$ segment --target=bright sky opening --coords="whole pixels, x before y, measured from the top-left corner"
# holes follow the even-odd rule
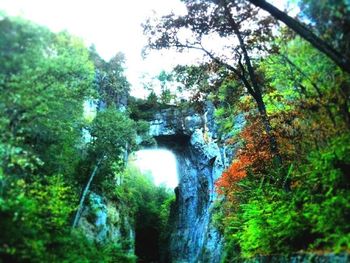
[[[140,150],[135,153],[135,157],[134,164],[143,172],[151,172],[154,179],[154,183],[157,185],[165,184],[168,188],[175,188],[178,184],[178,178],[176,162],[176,157],[171,151],[163,149],[150,149],[148,150]]]

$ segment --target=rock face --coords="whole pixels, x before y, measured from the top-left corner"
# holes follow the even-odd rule
[[[179,184],[175,190],[176,194],[176,202],[171,209],[170,222],[170,234],[168,242],[163,249],[162,262],[193,263],[203,262],[214,263],[220,262],[222,254],[223,238],[214,226],[212,218],[216,196],[214,184],[221,174],[225,167],[229,165],[235,149],[219,144],[217,136],[217,126],[214,120],[214,108],[211,104],[207,104],[202,115],[192,109],[180,110],[176,108],[163,109],[156,114],[150,124],[150,134],[157,142],[159,147],[169,149],[176,155]],[[125,209],[120,204],[116,204],[97,194],[91,192],[79,222],[79,226],[88,238],[100,243],[111,243],[122,244],[124,252],[128,250],[130,254],[134,254],[135,232],[133,223]]]
[[[120,244],[124,251],[134,254],[134,244],[135,236],[133,223],[127,213],[127,209],[110,201],[95,193],[90,192],[87,204],[84,208],[82,215],[79,221],[78,227],[83,230],[88,239],[101,243],[111,243]]]
[[[192,110],[182,111],[175,109],[171,109],[163,110],[155,115],[154,119],[151,123],[150,133],[156,140],[159,146],[173,151],[177,158],[177,163],[179,178],[179,185],[176,190],[176,203],[172,209],[170,221],[172,222],[170,238],[166,255],[163,262],[182,262],[186,263],[197,262],[220,262],[222,249],[222,237],[212,224],[212,218],[213,202],[216,197],[214,183],[221,174],[229,158],[224,147],[219,147],[217,140],[216,126],[214,121],[212,105],[208,104],[205,108],[205,113],[201,115]]]

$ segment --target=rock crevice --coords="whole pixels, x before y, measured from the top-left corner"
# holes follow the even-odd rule
[[[227,161],[221,158],[226,155],[222,153],[217,141],[217,133],[213,113],[213,105],[207,104],[203,115],[198,114],[192,110],[182,111],[174,109],[163,110],[155,114],[154,120],[150,122],[151,126],[150,131],[151,135],[155,138],[159,146],[173,151],[177,159],[177,166],[179,178],[179,185],[176,191],[176,203],[173,207],[171,213],[171,229],[167,251],[167,255],[163,258],[165,262],[184,262],[188,263],[195,262],[220,262],[222,249],[222,237],[212,223],[212,215],[213,201],[216,197],[214,186],[215,181],[221,174]]]

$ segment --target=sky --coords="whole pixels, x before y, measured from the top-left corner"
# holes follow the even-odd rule
[[[83,39],[87,46],[94,44],[99,54],[106,60],[110,59],[114,55],[119,52],[123,52],[126,56],[126,74],[128,79],[132,86],[132,95],[140,97],[144,97],[147,93],[142,88],[143,76],[153,77],[159,74],[161,70],[169,71],[178,64],[192,63],[201,56],[197,53],[187,53],[181,54],[168,51],[164,52],[154,51],[143,61],[141,54],[143,48],[147,43],[146,38],[143,34],[141,24],[148,17],[153,16],[155,11],[159,15],[169,14],[171,10],[177,14],[181,14],[185,13],[185,6],[178,0],[135,0],[131,1],[121,0],[0,0],[0,9],[12,16],[21,16],[42,25],[46,26],[55,32],[65,30]],[[280,8],[282,8],[287,0],[273,0],[272,2]]]
[[[164,184],[171,188],[175,188],[178,184],[178,178],[176,162],[176,157],[172,152],[165,149],[151,149],[147,150],[140,150],[135,153],[136,156],[135,163],[140,169],[143,172],[151,171],[156,185]]]
[[[185,10],[183,4],[178,0],[136,0],[132,1],[118,0],[8,0],[0,0],[0,10],[4,10],[8,15],[15,16],[20,16],[45,26],[55,32],[66,30],[72,34],[82,38],[87,46],[94,44],[99,54],[106,60],[110,59],[114,55],[119,52],[123,52],[126,57],[126,75],[134,90],[141,97],[143,96],[141,80],[143,75],[156,76],[162,69],[169,70],[178,63],[190,63],[188,55],[180,55],[173,52],[166,52],[165,55],[159,52],[153,52],[143,61],[141,54],[143,48],[147,43],[146,38],[143,34],[141,24],[148,17],[152,16],[154,11],[158,14],[167,14],[171,11],[180,14]]]
[[[141,25],[148,17],[153,16],[155,11],[158,15],[166,15],[172,11],[177,14],[183,14],[186,10],[181,0],[135,0],[131,1],[121,0],[0,0],[0,10],[11,16],[21,16],[38,24],[46,26],[51,30],[55,32],[66,30],[70,33],[83,39],[87,47],[94,44],[98,52],[105,60],[109,60],[112,56],[119,52],[123,52],[126,57],[126,75],[132,86],[132,95],[140,97],[146,96],[147,92],[143,90],[142,77],[147,76],[152,77],[157,75],[163,70],[169,71],[178,64],[189,64],[194,62],[202,56],[197,53],[187,53],[181,54],[168,51],[164,52],[154,51],[144,60],[141,56],[142,50],[147,43],[146,38],[143,34]],[[141,151],[138,154],[140,167],[145,170],[152,170],[156,184],[165,181],[169,187],[177,186],[176,164],[172,155],[164,152]],[[271,0],[276,6],[283,9],[287,0]],[[173,170],[170,174],[169,166]]]

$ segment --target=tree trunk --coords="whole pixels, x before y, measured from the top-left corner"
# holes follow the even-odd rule
[[[251,85],[245,84],[249,92],[256,102],[263,124],[269,140],[270,151],[272,155],[276,158],[277,163],[280,165],[282,164],[282,160],[281,156],[279,152],[277,141],[273,133],[272,132],[272,128],[266,111],[266,107],[262,97],[262,90],[257,80],[256,74],[254,69],[250,58],[242,35],[237,24],[234,19],[227,5],[224,6],[226,15],[233,30],[239,41],[239,45],[242,51],[244,59],[247,69]],[[242,65],[242,71],[244,71],[244,67]]]
[[[271,125],[267,114],[265,105],[263,101],[262,96],[258,96],[255,100],[256,101],[263,125],[268,137],[270,149],[271,153],[277,162],[278,166],[282,164],[282,158],[279,151],[278,144],[276,138],[273,133]]]
[[[291,17],[274,6],[264,0],[250,0],[248,1],[257,6],[271,14],[275,18],[281,21],[307,41],[320,51],[330,58],[336,64],[342,69],[350,74],[350,63],[349,59],[345,57],[324,41],[317,36],[304,25],[295,19]]]
[[[91,183],[97,172],[100,164],[102,160],[102,157],[97,163],[94,168],[92,173],[91,174],[88,182],[85,187],[80,200],[77,212],[76,213],[72,226],[72,228],[75,228],[77,226],[81,216],[81,214],[83,210],[85,200],[90,187]]]

